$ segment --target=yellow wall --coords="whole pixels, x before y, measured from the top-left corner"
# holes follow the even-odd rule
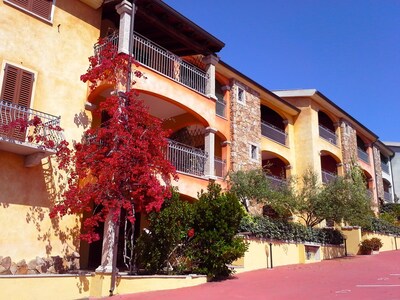
[[[374,238],[372,237],[380,238],[383,245],[381,249],[380,247],[380,251],[389,251],[396,250],[399,249],[400,245],[400,238],[398,237],[392,236],[373,233],[367,232],[369,233],[363,233],[362,236],[362,240]],[[397,244],[397,249],[396,248],[396,242]]]
[[[89,124],[83,112],[87,94],[87,85],[80,81],[80,75],[85,73],[89,64],[87,59],[93,52],[93,46],[99,35],[101,11],[93,9],[79,1],[57,0],[54,10],[54,16],[51,24],[0,1],[0,38],[3,42],[0,48],[0,64],[9,63],[35,72],[34,92],[32,102],[32,108],[52,115],[61,116],[61,125],[65,130],[65,135],[68,141],[80,139],[83,128],[82,124]],[[0,151],[0,220],[3,225],[0,237],[0,256],[10,256],[14,262],[24,258],[28,262],[37,256],[64,255],[77,249],[77,241],[73,239],[79,232],[79,224],[76,217],[66,217],[61,220],[49,220],[48,213],[56,198],[56,194],[65,179],[56,174],[54,160],[43,159],[41,165],[30,168],[23,167],[23,156]]]
[[[89,298],[91,278],[90,276],[65,276],[60,275],[56,276],[28,276],[22,277],[12,276],[5,278],[0,278],[1,299],[29,299],[33,300],[46,299],[53,299],[64,300]]]
[[[315,169],[319,164],[320,166],[318,151],[315,144],[315,140],[319,138],[318,126],[314,126],[317,124],[317,114],[311,107],[311,100],[307,99],[295,99],[295,104],[301,111],[294,125],[294,129],[295,149],[294,149],[296,160],[295,162],[298,176],[302,176],[306,170],[310,168]]]
[[[362,238],[361,233],[361,229],[359,228],[346,227],[342,227],[340,231],[341,231],[345,238],[346,238],[347,250],[348,255],[357,255],[359,251],[359,246],[361,242]]]
[[[0,278],[1,299],[29,299],[33,300],[40,299],[56,299],[60,300],[81,299],[92,297],[104,297],[109,295],[111,275],[89,275],[64,275],[42,276],[22,276],[4,277]],[[114,295],[160,290],[165,290],[199,285],[207,282],[207,276],[121,276],[117,277],[116,287],[114,291]]]
[[[305,251],[307,245],[299,243],[299,244],[274,241],[269,241],[253,238],[246,238],[249,247],[243,258],[239,259],[232,264],[235,268],[236,272],[241,272],[272,267],[271,266],[271,258],[270,243],[272,243],[272,263],[273,267],[295,264],[316,262],[325,259],[330,259],[344,256],[344,248],[339,246],[319,246],[319,260],[311,256],[311,259],[307,259]]]
[[[347,228],[342,228],[341,231],[347,238],[347,249],[348,255],[355,255],[359,254],[360,244],[363,240],[368,239],[375,237],[380,238],[383,245],[380,251],[389,251],[396,250],[400,248],[400,238],[389,235],[385,235],[376,233],[368,232],[362,232],[360,228],[355,228],[349,227]],[[397,242],[397,247],[395,246]]]

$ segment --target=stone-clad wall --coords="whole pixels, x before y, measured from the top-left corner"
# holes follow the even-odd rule
[[[231,169],[234,171],[241,169],[261,168],[261,154],[260,150],[261,132],[261,124],[260,101],[259,94],[236,80],[231,80],[231,102],[230,100],[231,110]],[[257,160],[252,160],[250,157],[250,149],[252,143],[257,146],[258,156]],[[237,99],[238,95],[238,87],[243,88],[245,95],[245,104],[238,103]]]
[[[356,130],[352,127],[350,123],[346,122],[345,120],[341,120],[340,123],[340,131],[342,150],[342,154],[344,169],[345,172],[347,172],[349,167],[350,166],[352,161],[357,161],[357,143]]]
[[[382,174],[381,159],[380,155],[380,151],[378,147],[374,145],[372,148],[373,152],[374,161],[374,165],[376,177],[376,184],[378,196],[380,199],[384,200],[384,192]]]

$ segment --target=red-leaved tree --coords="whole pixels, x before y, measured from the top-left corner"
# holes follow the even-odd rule
[[[133,224],[135,220],[135,212],[147,212],[159,210],[165,198],[170,196],[171,192],[170,188],[171,180],[177,179],[174,167],[166,158],[168,132],[162,128],[162,121],[152,116],[141,100],[137,99],[136,91],[128,87],[126,91],[120,91],[121,87],[130,83],[129,76],[141,77],[142,73],[136,70],[131,71],[132,66],[139,66],[126,54],[117,54],[117,48],[112,44],[103,40],[98,43],[102,45],[98,55],[89,58],[90,67],[86,74],[81,76],[81,80],[90,83],[90,89],[94,90],[102,83],[112,84],[114,91],[99,106],[95,113],[106,115],[108,120],[102,123],[99,128],[92,128],[85,131],[82,142],[75,143],[72,149],[62,146],[57,153],[58,166],[68,174],[68,183],[61,202],[55,205],[51,212],[51,217],[73,214],[89,213],[89,217],[84,220],[81,238],[89,242],[99,240],[99,235],[94,231],[99,224],[111,216],[116,223],[119,219],[121,210],[125,210],[128,220]]]

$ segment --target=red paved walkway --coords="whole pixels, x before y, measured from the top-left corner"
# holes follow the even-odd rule
[[[271,270],[263,270],[248,272],[236,275],[233,279],[217,282],[208,283],[195,287],[165,291],[142,293],[112,297],[112,299],[127,300],[166,300],[170,299],[179,300],[197,300],[244,299],[248,300],[269,299],[342,299],[389,300],[400,299],[400,251],[383,252],[377,255],[344,258],[304,265],[295,265],[275,268]]]

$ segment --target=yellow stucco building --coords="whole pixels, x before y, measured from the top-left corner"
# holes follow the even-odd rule
[[[364,170],[374,201],[373,205],[376,209],[389,187],[382,175],[382,162],[393,153],[378,141],[376,135],[316,90],[292,90],[272,92],[221,60],[217,53],[225,46],[223,42],[189,20],[160,0],[117,1],[87,0],[0,0],[0,38],[3,42],[0,47],[0,113],[0,126],[18,118],[40,117],[47,125],[59,125],[65,130],[61,133],[48,128],[48,135],[56,142],[64,138],[69,142],[81,141],[83,130],[101,125],[101,115],[95,113],[95,109],[113,90],[107,83],[92,91],[79,79],[89,66],[88,58],[100,47],[97,43],[98,37],[106,37],[118,46],[120,52],[128,53],[131,41],[134,55],[146,77],[138,79],[135,86],[152,115],[164,120],[163,126],[172,131],[168,149],[171,161],[175,166],[180,178],[176,184],[183,200],[194,200],[212,179],[225,186],[224,177],[232,170],[268,167],[271,180],[280,182],[291,176],[298,176],[310,167],[320,174],[323,182],[344,172],[346,163],[355,158]],[[27,133],[0,129],[0,221],[3,226],[0,236],[0,255],[3,267],[0,273],[6,275],[48,273],[77,268],[95,270],[99,265],[106,274],[111,263],[103,258],[108,250],[107,241],[100,241],[89,246],[78,239],[81,228],[81,216],[71,216],[60,219],[49,219],[49,212],[64,188],[66,177],[57,172],[53,149],[44,148],[27,140]],[[80,287],[83,295],[90,295],[87,278],[74,277],[69,284]],[[102,295],[102,286],[90,281],[95,288],[92,295]]]

